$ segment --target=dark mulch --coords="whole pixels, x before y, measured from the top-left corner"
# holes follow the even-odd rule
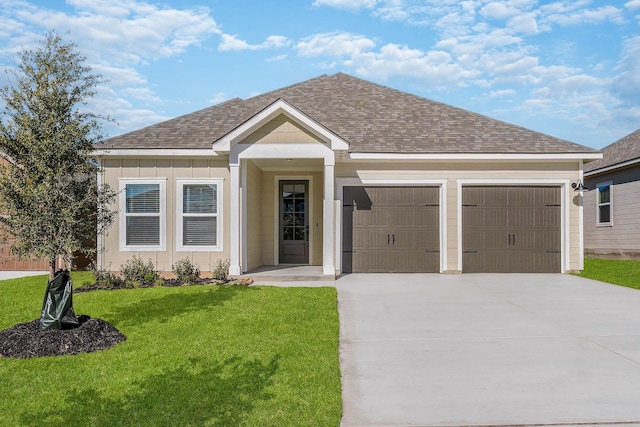
[[[27,323],[18,324],[10,328],[0,331],[0,355],[4,357],[19,358],[27,358],[48,356],[69,355],[99,351],[107,349],[127,339],[125,336],[113,326],[104,320],[91,318],[84,315],[78,317],[81,325],[72,329],[60,330],[51,329],[47,330],[40,330],[40,318]]]
[[[119,281],[113,281],[107,284],[98,283],[98,282],[91,284],[84,284],[81,286],[72,288],[74,293],[81,293],[99,290],[110,290],[129,289],[133,289],[136,287],[121,280]],[[202,285],[217,285],[226,284],[226,281],[220,281],[208,278],[200,278],[194,283],[186,284],[181,282],[176,279],[163,279],[161,286],[172,287]],[[156,287],[157,285],[153,283],[143,283],[138,286],[140,288],[147,288]]]

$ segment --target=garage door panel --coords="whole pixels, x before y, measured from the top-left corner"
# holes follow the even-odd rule
[[[463,222],[463,272],[559,272],[561,268],[561,192],[559,187],[522,186],[504,187],[470,187],[463,187],[463,204],[462,208]],[[464,205],[468,202],[473,202],[474,206]]]
[[[463,210],[463,223],[468,227],[504,227],[508,220],[508,213],[506,209],[502,208],[483,208],[476,206],[466,206]]]
[[[509,272],[508,253],[503,251],[501,252],[463,252],[463,271],[468,273],[483,272],[489,271],[498,273],[505,272]]]
[[[353,227],[378,227],[386,225],[389,221],[389,214],[387,210],[379,209],[359,210],[356,208],[353,213]]]
[[[343,272],[435,272],[440,271],[439,188],[419,187],[345,187],[343,216],[351,216],[343,221]]]

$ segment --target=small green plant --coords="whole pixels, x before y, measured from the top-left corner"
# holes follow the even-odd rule
[[[200,271],[199,267],[194,264],[190,259],[186,258],[181,260],[176,261],[174,265],[172,265],[172,269],[178,281],[183,284],[194,284],[199,282],[200,276]]]
[[[161,278],[159,273],[155,268],[154,262],[150,259],[145,263],[141,257],[134,255],[131,259],[127,260],[124,264],[120,266],[120,270],[125,283],[133,285],[135,287],[139,287],[143,285],[157,285]]]
[[[212,274],[214,279],[217,280],[227,282],[229,279],[229,272],[230,260],[221,260],[220,258],[212,269]]]
[[[104,269],[102,268],[94,268],[93,273],[95,280],[95,286],[104,289],[113,289],[120,288],[124,286],[124,281],[117,275],[109,270],[109,268]]]

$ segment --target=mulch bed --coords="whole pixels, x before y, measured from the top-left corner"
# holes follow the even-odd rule
[[[20,359],[48,356],[71,355],[105,350],[121,342],[125,341],[126,337],[111,324],[103,320],[83,315],[77,317],[81,325],[72,329],[60,330],[51,329],[47,330],[40,330],[40,318],[27,323],[18,324],[10,328],[0,331],[0,356]]]

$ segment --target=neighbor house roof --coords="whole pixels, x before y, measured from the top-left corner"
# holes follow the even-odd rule
[[[332,75],[325,75],[244,100],[235,99],[186,115],[106,140],[99,147],[112,149],[145,148],[200,149],[207,148],[277,100],[282,99],[319,124],[348,142],[351,152],[388,153],[594,153],[593,149],[468,111],[340,73]]]
[[[611,144],[603,149],[603,158],[585,165],[585,172],[597,173],[600,169],[607,169],[625,165],[631,162],[640,162],[640,129]]]

